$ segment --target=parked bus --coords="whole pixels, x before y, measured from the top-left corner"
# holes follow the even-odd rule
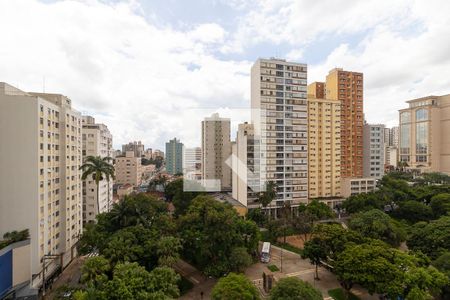
[[[261,252],[261,262],[266,263],[268,263],[270,261],[270,257],[271,245],[269,242],[264,242],[263,245]]]

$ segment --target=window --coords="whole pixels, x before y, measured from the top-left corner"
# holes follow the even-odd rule
[[[421,108],[423,109],[420,109],[416,110],[416,121],[423,121],[428,120],[428,111],[429,110]]]
[[[402,124],[411,122],[410,121],[411,116],[410,112],[402,112],[400,115],[400,123]]]

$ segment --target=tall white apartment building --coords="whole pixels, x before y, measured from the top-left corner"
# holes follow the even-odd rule
[[[277,196],[270,207],[281,208],[286,200],[294,207],[300,203],[308,203],[308,148],[307,142],[308,138],[307,109],[307,65],[273,58],[271,59],[258,59],[254,64],[251,70],[251,94],[252,122],[255,132],[261,137],[260,178],[262,184],[273,180],[277,185]]]
[[[256,194],[261,191],[261,186],[259,178],[260,165],[259,156],[260,158],[259,137],[255,134],[253,124],[248,124],[247,122],[238,125],[236,140],[232,145],[232,196],[246,207],[251,208],[259,207],[260,204],[256,202]]]
[[[385,146],[390,146],[398,148],[399,140],[399,127],[397,126],[395,126],[391,128],[385,128],[384,133]]]
[[[202,123],[202,178],[206,186],[210,186],[212,184],[222,191],[227,190],[231,190],[231,166],[225,162],[230,159],[231,153],[230,126],[230,118],[222,118],[216,113],[210,117],[206,117]]]
[[[364,177],[368,177],[380,179],[384,175],[385,153],[385,125],[379,124],[371,124],[365,123],[363,129],[363,173]]]
[[[0,135],[3,141],[0,146],[0,236],[9,231],[28,229],[30,234],[31,260],[30,269],[34,279],[39,279],[42,274],[43,255],[62,255],[62,264],[68,264],[73,256],[73,249],[82,231],[82,203],[81,172],[79,168],[82,162],[82,144],[81,137],[82,123],[80,113],[71,108],[71,99],[59,94],[27,93],[5,83],[0,83]],[[37,285],[42,284],[37,280]]]
[[[97,185],[90,175],[87,179],[82,182],[83,188],[83,224],[94,222],[98,213],[108,212],[112,204],[113,190],[112,192],[113,182],[111,178],[109,182],[105,179],[99,182],[99,199],[97,199]],[[82,133],[83,157],[92,156],[109,157],[113,157],[112,140],[112,136],[106,125],[95,123],[95,119],[90,116],[82,116]]]
[[[192,180],[201,180],[201,170],[202,152],[200,147],[198,147],[188,148],[184,147],[183,152],[183,175],[185,179]]]

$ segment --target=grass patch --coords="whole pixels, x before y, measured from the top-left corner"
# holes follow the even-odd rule
[[[267,267],[270,271],[275,272],[279,271],[279,268],[275,265],[271,265],[267,266]]]
[[[345,291],[341,288],[337,288],[328,291],[329,296],[336,300],[347,300],[345,293]],[[348,299],[349,300],[361,300],[360,298],[355,295],[351,293]]]
[[[299,254],[301,253],[301,249],[286,243],[276,243],[275,245],[286,250],[288,250],[295,253]]]
[[[181,275],[181,279],[178,283],[178,287],[180,291],[180,295],[183,295],[187,293],[192,288],[194,284],[190,281],[184,277],[182,276]]]

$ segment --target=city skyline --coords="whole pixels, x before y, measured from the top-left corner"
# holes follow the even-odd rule
[[[41,92],[57,92],[69,96],[76,110],[92,115],[101,123],[108,124],[114,137],[114,148],[133,140],[141,140],[147,147],[163,149],[164,143],[175,136],[188,146],[199,146],[198,121],[192,121],[191,109],[245,109],[250,107],[250,66],[260,57],[269,58],[273,56],[308,64],[308,84],[322,80],[330,70],[336,67],[364,73],[365,87],[364,112],[368,123],[382,123],[390,127],[398,124],[398,110],[403,108],[405,101],[430,95],[448,95],[450,59],[446,56],[450,33],[449,21],[445,13],[449,4],[444,1],[418,2],[400,1],[393,4],[387,1],[343,2],[313,4],[300,1],[262,1],[256,4],[245,1],[194,1],[187,4],[180,1],[125,2],[119,1],[107,2],[31,1],[0,1],[0,24],[7,29],[2,39],[0,78],[23,90]],[[236,132],[236,125],[250,119],[240,117],[232,123],[232,134]],[[337,18],[334,14],[336,6],[347,10]],[[211,114],[205,112],[199,119]],[[29,47],[33,43],[40,47]],[[26,14],[32,9],[33,15]]]

